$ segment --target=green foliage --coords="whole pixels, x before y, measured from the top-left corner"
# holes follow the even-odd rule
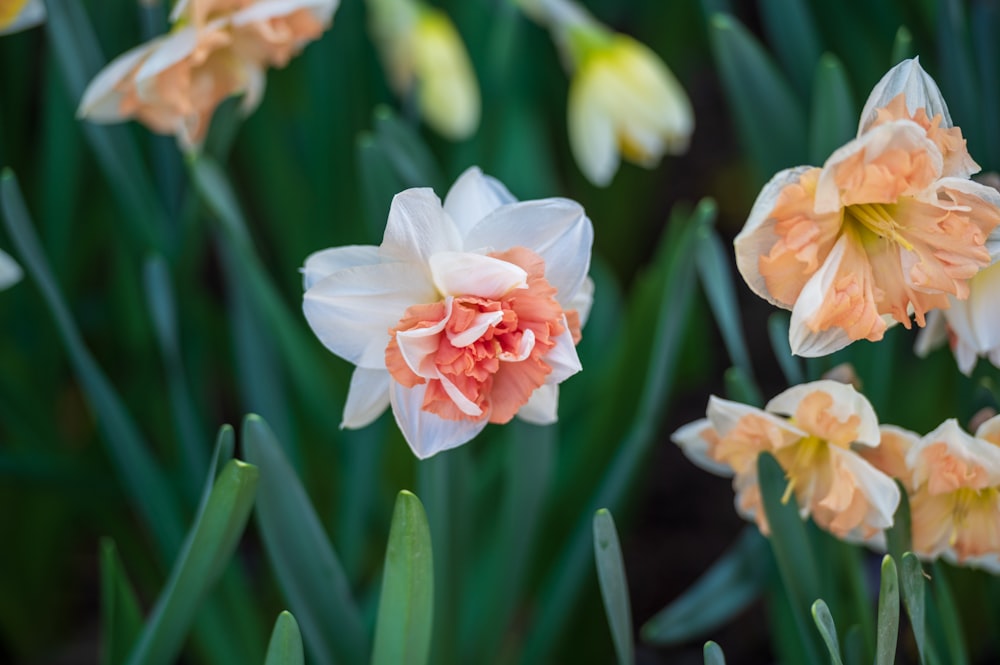
[[[627,580],[617,530],[611,513],[604,508],[595,512],[593,526],[594,548],[598,579],[606,613],[619,665],[628,665],[634,662],[634,649],[632,641],[632,620]]]

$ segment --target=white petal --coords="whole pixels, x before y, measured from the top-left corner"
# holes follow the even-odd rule
[[[304,289],[307,290],[320,280],[342,269],[359,266],[376,264],[380,262],[378,247],[367,245],[351,245],[331,248],[315,252],[307,257],[302,269]]]
[[[169,21],[172,23],[176,23],[186,12],[188,7],[191,3],[191,0],[177,0],[177,1],[169,15]]]
[[[861,420],[855,442],[867,446],[878,446],[881,440],[877,417],[871,404],[864,396],[856,391],[851,385],[831,380],[820,380],[791,387],[770,400],[765,407],[767,411],[793,418],[800,403],[809,395],[817,391],[827,393],[833,400],[832,404],[826,411],[842,423],[856,414]]]
[[[266,85],[266,73],[263,67],[249,63],[244,63],[245,87],[243,98],[240,103],[240,111],[246,116],[250,115],[259,105],[263,97]]]
[[[564,317],[563,321],[564,331],[555,340],[555,345],[541,359],[553,370],[545,379],[546,384],[555,384],[560,383],[583,369],[572,338]]]
[[[4,289],[8,288],[22,279],[23,275],[23,271],[17,262],[5,252],[0,249],[0,289]]]
[[[489,328],[501,322],[503,318],[503,311],[493,311],[491,312],[484,312],[477,314],[469,328],[457,334],[449,331],[447,334],[450,342],[455,348],[463,348],[475,342],[487,332]]]
[[[444,375],[439,375],[438,379],[446,393],[459,410],[466,415],[479,418],[483,413],[482,409],[468,398]]]
[[[578,312],[581,329],[585,326],[592,308],[595,289],[595,282],[588,276],[581,285],[580,289],[577,292],[568,302],[561,301],[566,311],[574,310]]]
[[[527,403],[521,407],[517,413],[517,417],[529,423],[537,425],[549,425],[558,421],[558,407],[559,387],[555,384],[544,384],[533,391]]]
[[[845,329],[835,326],[821,332],[814,332],[804,323],[813,317],[822,304],[837,274],[848,240],[846,236],[841,236],[817,271],[806,283],[793,306],[789,329],[789,341],[792,354],[807,357],[815,357],[827,355],[847,346],[852,341]]]
[[[339,0],[259,0],[253,4],[233,14],[231,19],[233,25],[239,26],[259,21],[263,21],[289,15],[296,11],[304,9],[310,10],[314,17],[324,23],[328,22],[339,4]]]
[[[976,438],[982,439],[990,442],[996,445],[1000,446],[1000,414],[983,422],[977,429],[975,433]]]
[[[780,429],[799,438],[807,437],[807,433],[791,424],[787,420],[752,406],[720,398],[712,395],[709,400],[707,411],[707,416],[712,426],[720,436],[725,436],[731,432],[741,418],[747,415],[752,415],[770,422]]]
[[[858,137],[867,130],[877,117],[876,109],[884,107],[901,92],[905,95],[907,109],[912,116],[918,108],[925,108],[927,115],[931,118],[940,113],[943,127],[952,127],[953,123],[944,99],[936,83],[920,66],[918,58],[913,58],[901,62],[888,71],[875,86],[869,96],[861,113],[858,131]]]
[[[343,358],[357,365],[371,369],[385,369],[384,351],[389,341],[389,330],[397,325],[409,306],[433,302],[438,298],[420,266],[402,263],[394,263],[354,267],[339,271],[316,283],[304,295],[303,310],[310,327],[326,347]]]
[[[463,238],[474,225],[500,206],[513,203],[517,200],[498,179],[485,175],[478,167],[470,167],[457,179],[445,197],[443,207],[457,226]]]
[[[462,240],[454,223],[442,207],[439,199],[430,188],[412,188],[399,193],[393,198],[380,251],[383,260],[406,261],[427,265],[431,256],[439,252],[462,251]]]
[[[384,369],[376,370],[358,367],[354,371],[351,378],[349,390],[344,409],[341,428],[355,429],[365,427],[376,419],[389,405],[389,394],[391,378],[388,372]]]
[[[875,529],[885,529],[892,526],[893,518],[901,498],[898,486],[892,478],[877,469],[855,452],[835,446],[828,446],[832,464],[848,471],[853,477],[855,486],[865,495],[874,510],[866,515],[864,524]]]
[[[485,428],[488,418],[482,418],[475,420],[448,420],[421,409],[426,391],[426,383],[409,389],[396,382],[392,382],[390,389],[390,400],[396,422],[411,449],[418,458],[425,459],[445,450],[457,447],[471,440]]]
[[[752,291],[772,304],[787,309],[787,304],[778,303],[770,294],[764,278],[759,271],[759,261],[761,256],[768,254],[779,239],[774,230],[775,221],[771,216],[780,193],[788,185],[798,181],[801,175],[813,167],[800,166],[795,168],[783,170],[776,174],[762,189],[754,203],[744,227],[734,240],[734,246],[738,270]]]
[[[527,288],[527,271],[516,265],[493,257],[466,252],[440,252],[430,256],[429,263],[433,282],[440,293],[452,296],[465,296],[470,295],[490,299],[498,299],[513,289]]]
[[[116,122],[123,119],[120,109],[122,95],[115,89],[141,61],[153,51],[161,40],[153,40],[136,47],[117,57],[100,71],[88,85],[81,99],[77,112],[77,118],[86,118],[95,122]]]
[[[156,40],[156,48],[152,50],[149,56],[141,65],[135,75],[136,84],[141,96],[143,84],[177,63],[186,58],[194,51],[198,41],[198,33],[195,27],[189,26],[169,33],[163,37]]]
[[[439,373],[434,362],[434,357],[439,348],[440,336],[451,316],[453,301],[449,297],[445,302],[445,309],[442,319],[434,325],[405,331],[401,331],[396,334],[396,341],[401,354],[408,367],[417,375],[426,379],[439,379]]]
[[[46,16],[46,11],[44,5],[41,0],[29,0],[10,24],[0,27],[0,35],[21,31],[39,24],[45,20]]]
[[[545,279],[557,289],[557,299],[565,306],[563,298],[572,299],[581,287],[589,271],[594,228],[580,204],[566,199],[550,198],[516,203],[498,208],[471,229],[465,240],[466,247],[471,249],[488,248],[495,251],[502,251],[518,246],[527,248],[539,255],[545,262]]]
[[[709,441],[702,436],[705,432],[713,429],[711,423],[708,419],[701,419],[680,427],[671,436],[671,440],[678,445],[685,456],[697,466],[713,474],[725,477],[730,477],[734,475],[733,469],[727,464],[721,463],[712,458],[709,453]]]
[[[504,351],[498,354],[498,360],[506,362],[520,362],[528,358],[534,348],[536,340],[534,333],[531,329],[526,329],[523,334],[518,351],[515,353]]]
[[[927,313],[925,321],[926,326],[918,331],[914,347],[914,353],[921,358],[928,356],[932,351],[948,342],[948,325],[944,313],[940,310],[933,310]]]
[[[599,83],[578,75],[573,78],[570,85],[568,107],[568,130],[571,150],[580,169],[590,182],[601,187],[608,186],[619,166],[620,156],[613,120],[596,98],[602,93],[595,86]]]

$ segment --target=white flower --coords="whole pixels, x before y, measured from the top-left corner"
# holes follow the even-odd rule
[[[21,31],[42,23],[46,17],[46,10],[41,0],[0,0],[0,35]]]
[[[414,453],[422,459],[472,440],[489,422],[504,423],[516,415],[532,423],[547,424],[557,420],[558,383],[582,369],[574,346],[591,305],[593,284],[588,277],[593,228],[579,203],[559,198],[517,202],[501,183],[473,168],[461,175],[442,204],[430,189],[409,189],[394,197],[381,246],[340,246],[308,256],[303,269],[305,292],[303,310],[311,327],[325,347],[356,365],[341,426],[355,428],[369,424],[391,404],[396,421]]]
[[[6,289],[22,279],[23,273],[20,267],[14,259],[0,249],[0,289]]]

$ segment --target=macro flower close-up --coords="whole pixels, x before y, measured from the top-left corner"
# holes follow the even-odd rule
[[[558,384],[581,369],[575,347],[591,306],[592,285],[588,277],[593,229],[581,206],[571,200],[551,199],[517,202],[501,183],[474,168],[466,171],[448,192],[443,204],[430,189],[409,189],[394,197],[381,246],[336,247],[312,254],[305,262],[303,311],[315,335],[333,352],[356,365],[344,411],[343,427],[366,427],[391,404],[397,424],[416,455],[422,459],[469,441],[489,423],[506,423],[516,415],[530,422],[547,425],[557,419]]]
[[[135,118],[157,133],[175,135],[182,146],[188,149],[199,147],[206,136],[213,113],[221,102],[234,95],[242,95],[241,110],[247,115],[258,106],[264,93],[266,68],[283,66],[309,42],[318,38],[331,22],[340,0],[180,0],[171,13],[172,28],[169,33],[132,49],[114,59],[89,83],[78,108],[78,116],[97,123],[113,123]]]
[[[948,109],[935,82],[913,58],[897,65],[875,86],[863,109],[856,138],[834,152],[821,168],[805,166],[782,170],[764,185],[735,244],[738,269],[753,291],[778,307],[791,310],[789,341],[793,353],[805,356],[827,355],[857,340],[880,341],[889,324],[924,325],[928,311],[948,307],[948,296],[963,300],[969,297],[969,280],[994,261],[997,243],[992,241],[1000,219],[1000,193],[968,178],[980,168],[971,158],[960,128],[953,125]]]
[[[802,519],[811,516],[816,523],[840,538],[856,541],[872,541],[891,525],[901,495],[893,480],[863,459],[857,450],[878,447],[880,440],[877,417],[869,402],[851,386],[830,380],[821,380],[792,387],[770,400],[764,410],[713,396],[709,401],[706,418],[689,424],[674,432],[672,438],[695,464],[713,473],[733,475],[736,510],[766,533],[770,530],[763,509],[757,478],[757,457],[764,452],[774,455],[784,471],[787,482],[785,500],[794,494]]]

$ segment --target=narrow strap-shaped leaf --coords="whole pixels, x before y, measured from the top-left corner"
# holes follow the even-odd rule
[[[768,553],[767,541],[754,526],[747,526],[735,544],[681,595],[643,625],[641,635],[645,642],[665,646],[689,640],[708,633],[724,624],[754,601],[761,594],[766,580],[760,562]]]
[[[724,377],[725,393],[728,399],[746,404],[757,406],[763,406],[763,398],[758,388],[751,378],[750,379],[740,367],[735,366],[725,370]]]
[[[817,599],[813,604],[811,608],[811,613],[816,626],[827,648],[831,661],[832,665],[844,665],[841,657],[836,627],[833,618],[826,603],[821,599]]]
[[[821,40],[808,3],[804,0],[762,0],[758,3],[762,23],[770,45],[779,58],[800,92],[804,94],[808,91],[813,73],[813,69],[820,58]]]
[[[154,665],[172,663],[175,659],[193,622],[195,611],[228,562],[242,534],[253,504],[258,478],[257,468],[233,458],[221,471],[206,502],[201,507],[183,548],[174,565],[165,587],[158,600],[128,661],[129,665]]]
[[[907,552],[902,555],[901,568],[899,572],[903,602],[908,616],[922,665],[928,663],[927,652],[925,609],[925,578],[920,562],[912,552]]]
[[[718,644],[713,641],[709,641],[705,643],[703,650],[704,665],[725,665],[726,663],[722,648]]]
[[[124,662],[142,629],[142,616],[138,600],[121,561],[114,541],[109,538],[102,538],[100,545],[102,637],[101,658],[102,665],[120,665]]]
[[[896,480],[900,493],[901,499],[893,518],[893,525],[886,532],[886,541],[888,554],[892,556],[894,560],[905,562],[904,553],[911,551],[911,520],[908,494],[901,482]]]
[[[905,26],[900,26],[895,35],[891,51],[890,66],[894,65],[904,60],[914,56],[912,32]]]
[[[804,382],[803,370],[799,361],[791,352],[788,336],[790,317],[787,312],[780,311],[771,314],[767,323],[769,339],[777,361],[788,384],[797,385]]]
[[[883,559],[881,569],[881,577],[878,609],[876,655],[876,665],[892,665],[895,661],[899,621],[899,580],[895,563],[891,555],[886,555]]]
[[[1000,29],[1000,8],[994,3],[976,2],[970,6],[971,17],[970,24],[974,59],[978,69],[978,90],[980,95],[978,112],[980,118],[996,118],[1000,113],[1000,92],[994,82],[1000,79],[1000,48],[995,37]],[[977,158],[986,163],[995,165],[1000,159],[1000,123],[989,121],[984,123],[983,141],[975,147]]]
[[[365,132],[358,135],[356,146],[356,159],[361,181],[361,193],[368,237],[374,242],[379,239],[384,232],[392,198],[397,193],[405,189],[400,178],[393,168],[381,144],[373,133]]]
[[[843,66],[837,57],[826,52],[820,59],[813,80],[809,140],[809,150],[810,162],[814,164],[822,164],[834,151],[852,138],[856,130],[858,113],[848,79]]]
[[[970,46],[969,29],[965,13],[965,3],[960,0],[940,0],[937,4],[937,13],[934,25],[937,34],[938,58],[941,68],[948,75],[937,77],[954,123],[962,127],[963,134],[968,140],[970,145],[979,145],[982,135],[982,118],[979,112],[979,89],[976,81],[977,63],[973,60]]]
[[[339,662],[349,665],[368,661],[368,637],[341,565],[299,479],[282,452],[281,445],[260,416],[248,415],[242,425],[242,440],[246,459],[260,468],[260,483],[257,502],[256,519],[269,560],[290,608],[300,625],[312,660],[323,665]]]
[[[430,531],[424,509],[416,495],[404,490],[397,497],[392,519],[386,551],[383,581],[376,626],[372,661],[373,665],[423,665],[428,661],[432,632],[434,596],[434,570]]]
[[[413,128],[398,118],[390,107],[378,106],[374,113],[376,137],[398,176],[406,187],[432,187],[439,192],[445,186],[444,180],[432,153]]]
[[[613,517],[607,509],[600,509],[594,514],[593,525],[594,550],[599,584],[606,614],[619,665],[631,665],[634,661],[634,652],[631,607],[625,568],[618,536]]]
[[[289,611],[282,611],[276,620],[267,649],[264,665],[305,665],[301,633],[294,617]]]
[[[968,649],[966,645],[961,622],[949,582],[946,577],[945,568],[942,562],[939,560],[934,563],[932,568],[933,574],[932,589],[940,627],[944,637],[944,645],[948,658],[949,665],[969,665]]]

